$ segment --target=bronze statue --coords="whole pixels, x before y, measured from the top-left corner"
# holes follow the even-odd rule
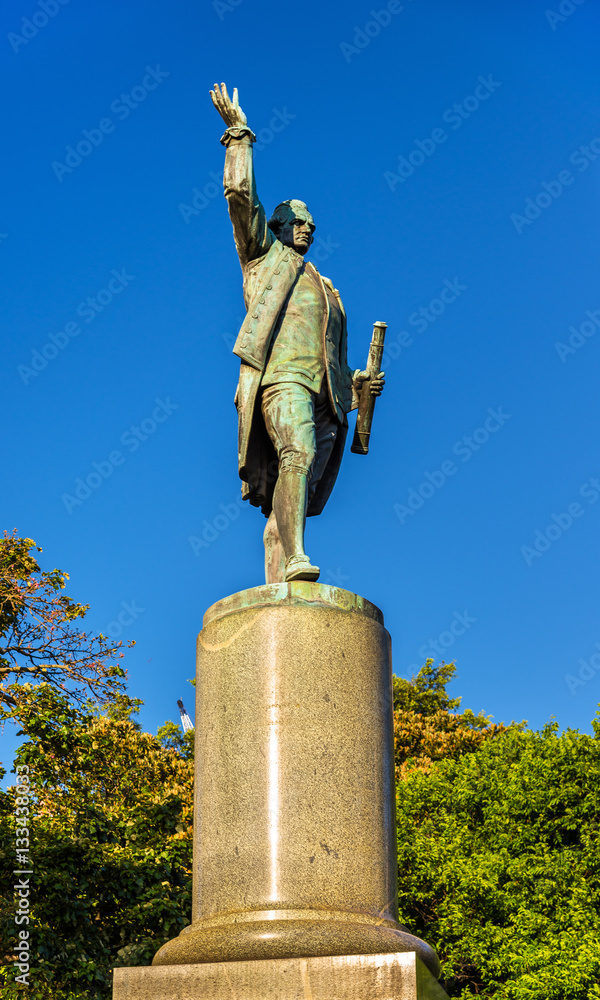
[[[362,391],[378,397],[384,386],[383,372],[351,370],[348,365],[346,319],[339,292],[304,258],[313,240],[315,223],[305,203],[294,199],[279,203],[269,220],[255,190],[252,144],[256,139],[239,104],[237,88],[230,100],[225,84],[215,85],[210,98],[227,126],[221,141],[226,148],[224,188],[242,270],[247,313],[232,351],[241,359],[241,371],[235,399],[239,418],[239,468],[243,496],[268,517],[264,535],[266,583],[300,580],[317,581],[320,572],[304,551],[305,517],[321,513],[337,478],[348,427],[346,412],[358,407]]]

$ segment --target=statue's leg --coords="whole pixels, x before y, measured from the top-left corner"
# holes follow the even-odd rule
[[[316,452],[313,402],[312,393],[302,386],[294,383],[285,383],[267,387],[263,392],[261,407],[266,428],[276,450],[279,462],[279,472],[273,495],[273,510],[277,532],[285,557],[285,580],[302,579],[315,581],[319,575],[319,568],[312,565],[304,550],[304,533],[308,496],[308,480]],[[269,529],[265,534],[265,545],[271,538],[273,532]],[[270,555],[266,552],[266,563],[271,563]]]
[[[287,560],[293,557],[305,557],[304,546],[304,536],[307,502],[307,474],[300,471],[283,469],[279,474],[273,497],[273,508],[279,534]]]
[[[264,533],[265,559],[265,578],[267,584],[274,583],[280,583],[285,581],[285,555],[283,546],[279,535],[275,513],[271,512],[266,525]]]

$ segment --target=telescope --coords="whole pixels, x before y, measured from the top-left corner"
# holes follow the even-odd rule
[[[387,323],[379,321],[375,322],[366,366],[367,378],[361,386],[358,411],[353,441],[351,447],[351,452],[356,454],[367,455],[369,448],[369,442],[376,398],[369,390],[369,384],[372,378],[380,374]]]

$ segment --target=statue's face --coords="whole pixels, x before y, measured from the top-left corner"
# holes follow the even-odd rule
[[[290,218],[279,228],[278,238],[282,244],[291,247],[301,255],[305,255],[313,241],[313,234],[315,227],[313,217],[305,206],[300,202],[293,202],[290,206]]]

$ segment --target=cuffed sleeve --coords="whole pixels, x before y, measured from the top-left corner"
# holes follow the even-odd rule
[[[230,126],[225,131],[220,141],[223,146],[228,147],[232,141],[238,140],[244,136],[248,137],[252,143],[256,141],[256,136],[248,126]]]
[[[355,385],[354,380],[361,369],[356,369],[353,371],[348,368],[348,372],[351,382],[351,400],[350,411],[358,408],[360,399],[360,394]]]

